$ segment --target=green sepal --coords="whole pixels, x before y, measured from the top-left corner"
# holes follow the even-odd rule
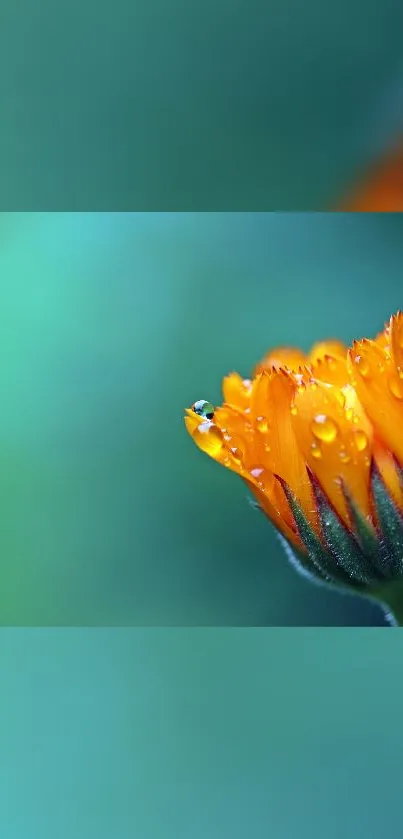
[[[325,548],[306,517],[294,494],[291,490],[286,482],[279,476],[275,475],[282,487],[292,514],[300,537],[315,568],[319,570],[326,579],[331,582],[343,586],[350,586],[355,587],[361,583],[351,576],[336,560],[332,553]]]
[[[403,573],[403,518],[390,495],[388,490],[384,482],[374,461],[371,468],[371,487],[376,510],[377,518],[379,525],[381,547],[384,557],[384,565],[388,568],[390,577],[394,577]]]
[[[311,471],[307,469],[313,490],[323,538],[328,549],[334,556],[338,566],[346,572],[352,582],[353,579],[356,585],[367,586],[373,579],[370,564],[362,552],[357,540],[351,535],[323,491],[318,481]]]
[[[300,575],[317,585],[328,587],[334,587],[336,584],[331,578],[325,575],[323,571],[316,566],[309,555],[300,550],[280,533],[277,530],[277,535],[283,547],[287,557],[290,563]]]
[[[371,571],[371,578],[374,580],[385,580],[389,577],[387,563],[382,553],[378,536],[373,526],[365,517],[352,496],[347,486],[340,480],[340,485],[345,500],[353,530],[359,544],[361,550],[368,563],[368,567]]]

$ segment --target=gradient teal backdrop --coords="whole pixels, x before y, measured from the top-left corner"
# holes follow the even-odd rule
[[[0,719],[0,835],[6,839],[204,839],[358,839],[399,835],[401,816],[401,715],[402,699],[401,636],[398,632],[309,630],[136,630],[1,630],[0,639],[1,714]]]
[[[222,376],[234,368],[245,375],[270,345],[295,343],[305,348],[321,337],[337,336],[345,340],[376,332],[402,303],[403,219],[399,216],[247,214],[5,214],[0,219],[0,396],[0,552],[1,560],[0,619],[2,624],[127,625],[303,625],[384,624],[376,607],[311,586],[289,567],[269,523],[250,507],[245,485],[199,452],[183,429],[183,408],[199,397],[219,402]]]
[[[0,24],[0,92],[2,127],[0,138],[1,210],[317,210],[333,206],[364,165],[403,128],[403,66],[402,59],[403,3],[391,0],[349,0],[327,3],[317,0],[234,0],[230,4],[207,0],[117,0],[112,4],[102,1],[2,0]]]

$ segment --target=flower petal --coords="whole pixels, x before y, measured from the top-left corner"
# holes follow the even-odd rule
[[[353,346],[349,353],[349,364],[351,380],[356,390],[358,397],[373,425],[377,435],[398,459],[403,465],[403,436],[401,431],[403,423],[403,389],[399,381],[395,364],[389,353],[375,342],[364,339],[359,342],[354,342]]]
[[[403,210],[403,150],[401,146],[394,150],[375,168],[371,171],[349,200],[339,209],[351,212],[399,212]]]
[[[255,379],[251,402],[251,422],[259,433],[262,448],[259,454],[266,469],[282,478],[294,493],[312,523],[317,524],[311,486],[306,472],[305,463],[298,446],[292,423],[291,406],[296,390],[296,385],[292,376],[282,369],[268,373],[264,373]],[[280,483],[276,482],[273,489],[273,503],[277,505],[282,516],[290,526],[294,526],[293,518]]]
[[[234,372],[223,379],[223,394],[225,403],[235,407],[243,411],[248,408],[250,401],[250,397],[252,384],[250,380],[242,378],[239,374]]]
[[[287,368],[287,369],[297,371],[299,367],[306,365],[307,361],[307,357],[305,355],[300,349],[292,347],[277,347],[268,353],[255,368],[254,372],[254,376],[260,373],[264,370],[269,371],[272,369]]]
[[[402,394],[403,394],[403,312],[399,311],[396,315],[391,317],[390,324],[390,342],[393,359]]]
[[[313,364],[319,360],[329,357],[336,359],[338,358],[346,360],[348,348],[343,343],[336,340],[329,340],[316,343],[312,348],[309,354],[308,363]]]
[[[347,408],[340,400],[340,394],[337,388],[330,388],[320,383],[310,382],[298,391],[294,400],[296,412],[293,416],[293,426],[299,446],[310,468],[319,481],[323,490],[345,523],[349,526],[349,515],[340,481],[345,485],[364,515],[369,514],[369,488],[370,454],[372,439],[372,429],[357,399],[354,400],[354,390],[349,396],[350,402]]]

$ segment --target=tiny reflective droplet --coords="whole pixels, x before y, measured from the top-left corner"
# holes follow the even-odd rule
[[[322,456],[322,452],[320,447],[317,443],[313,442],[311,445],[311,452],[312,456],[316,459],[320,459]]]
[[[268,424],[267,419],[263,416],[258,416],[256,419],[256,425],[258,430],[262,433],[266,433],[268,429]]]
[[[390,391],[395,398],[399,400],[403,400],[403,393],[402,386],[399,382],[396,377],[392,376],[388,379],[388,386]]]
[[[264,487],[264,480],[266,473],[265,469],[262,467],[255,467],[250,470],[250,472],[251,476],[255,479],[260,487]]]
[[[355,356],[355,363],[358,369],[360,374],[365,378],[368,378],[370,373],[370,368],[367,360],[360,355]]]
[[[329,443],[334,441],[338,432],[338,428],[335,422],[325,414],[317,414],[315,417],[311,425],[312,432],[316,438],[324,442]]]
[[[235,447],[232,447],[230,451],[231,451],[234,460],[239,464],[242,462],[242,452],[239,448]]]
[[[261,467],[255,467],[250,470],[251,475],[255,478],[259,478],[262,474],[264,471],[265,470]]]
[[[341,449],[339,453],[339,457],[342,463],[346,464],[350,462],[351,461],[351,457],[345,449]]]
[[[192,410],[197,414],[202,417],[207,419],[212,420],[214,415],[214,407],[211,403],[206,400],[201,399],[196,401],[192,406]]]
[[[298,410],[296,406],[294,405],[292,405],[290,410],[292,415],[295,416],[298,414]]]
[[[363,430],[358,429],[354,433],[353,437],[355,445],[358,451],[363,451],[367,448],[368,444],[368,440],[367,436]]]

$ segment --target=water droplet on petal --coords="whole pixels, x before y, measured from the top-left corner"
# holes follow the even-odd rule
[[[312,456],[316,459],[320,459],[322,456],[322,452],[320,447],[317,443],[313,442],[311,445],[311,452]]]
[[[262,474],[264,471],[265,470],[261,467],[255,467],[250,470],[251,475],[255,478],[259,478]]]
[[[349,463],[351,461],[351,457],[345,449],[341,449],[339,453],[339,457],[342,463],[345,464]]]
[[[242,462],[242,456],[243,458],[242,451],[238,448],[233,446],[230,450],[232,454],[233,458],[238,465]]]
[[[338,433],[338,428],[335,422],[325,414],[318,414],[314,419],[311,425],[312,432],[316,438],[324,442],[329,443],[334,441]]]
[[[294,405],[292,405],[290,410],[292,415],[295,416],[297,415],[298,411],[297,407]]]
[[[369,378],[370,368],[367,360],[360,355],[355,356],[355,363],[361,376],[365,378]]]
[[[258,430],[262,433],[266,433],[268,429],[268,423],[266,418],[262,416],[258,416],[256,419],[256,425]]]
[[[255,479],[257,483],[260,487],[264,487],[264,481],[267,474],[265,469],[260,466],[256,466],[258,467],[253,467],[250,471],[251,476]]]
[[[388,386],[390,391],[395,398],[399,400],[403,400],[403,390],[402,386],[396,377],[392,376],[388,380]]]
[[[202,417],[207,419],[212,420],[214,415],[214,406],[206,400],[200,399],[195,402],[192,406],[192,410],[197,414]]]
[[[363,430],[355,430],[353,437],[355,445],[358,451],[364,451],[368,445],[368,440],[367,436]]]

